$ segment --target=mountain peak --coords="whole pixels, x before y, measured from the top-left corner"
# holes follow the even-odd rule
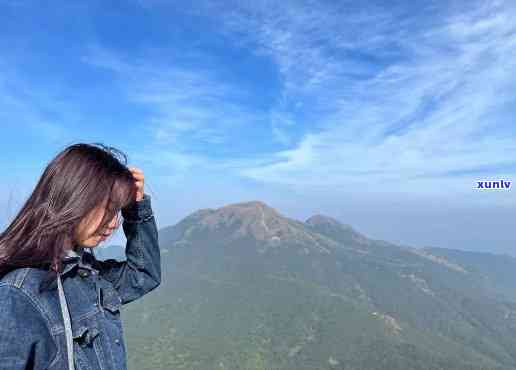
[[[183,221],[189,224],[188,228],[193,226],[197,229],[204,230],[208,232],[224,232],[229,239],[237,239],[241,237],[252,237],[258,240],[267,240],[288,229],[289,220],[274,209],[262,201],[255,200],[245,202],[233,203],[215,209],[207,208],[196,211]]]
[[[276,212],[274,209],[262,201],[257,200],[253,200],[251,201],[235,203],[230,204],[223,207],[221,208],[234,207],[240,208],[257,209],[255,210],[261,209]]]
[[[176,228],[174,239],[185,241],[192,236],[201,235],[205,238],[211,238],[223,241],[227,243],[242,239],[253,239],[265,245],[260,252],[271,246],[274,247],[292,245],[302,246],[305,254],[311,250],[329,254],[328,245],[335,246],[336,242],[310,230],[305,223],[286,217],[262,201],[255,200],[244,202],[232,203],[216,209],[206,208],[195,212],[180,222]]]
[[[229,204],[218,209],[217,210],[218,213],[230,213],[234,214],[243,218],[252,218],[258,220],[258,221],[267,223],[267,221],[271,221],[276,218],[285,218],[279,212],[265,203],[257,200],[252,201],[235,203]]]
[[[238,235],[248,234],[260,240],[268,239],[278,232],[278,230],[284,228],[287,223],[286,218],[280,214],[273,208],[261,201],[255,200],[246,202],[233,203],[217,209],[213,215],[215,219],[226,224],[226,226],[238,221],[239,226]]]

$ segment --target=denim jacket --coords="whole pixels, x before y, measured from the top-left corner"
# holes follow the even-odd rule
[[[146,193],[143,199],[122,210],[124,233],[127,239],[126,248],[126,262],[110,259],[103,261],[97,260],[90,248],[78,247],[75,253],[71,251],[63,260],[64,268],[60,276],[70,320],[73,337],[73,357],[76,370],[127,370],[127,359],[120,313],[120,307],[141,297],[161,284],[161,265],[157,226],[152,210],[150,196]],[[0,370],[68,370],[68,358],[64,319],[56,275],[42,267],[24,267],[10,271],[0,279]]]

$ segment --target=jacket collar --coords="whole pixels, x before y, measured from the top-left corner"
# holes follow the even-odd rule
[[[63,269],[61,273],[62,279],[65,279],[71,272],[77,268],[85,268],[85,269],[98,271],[91,266],[91,264],[86,261],[85,254],[92,252],[86,252],[84,247],[79,245],[72,249],[68,250],[66,254],[62,257]],[[39,287],[39,291],[50,290],[57,289],[57,276],[55,272],[49,270],[42,280]]]
[[[68,272],[75,268],[77,266],[83,263],[84,248],[77,246],[73,249],[68,250],[65,254],[61,259],[63,264],[63,270],[61,274],[62,278],[69,273]]]

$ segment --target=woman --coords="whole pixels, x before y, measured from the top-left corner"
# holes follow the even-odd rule
[[[127,368],[126,353],[120,316],[120,306],[135,300],[159,286],[161,281],[161,270],[157,228],[151,207],[150,195],[144,193],[144,174],[136,167],[126,167],[126,156],[120,151],[97,143],[87,144],[79,143],[67,147],[48,164],[32,193],[14,220],[0,236],[0,370],[35,369],[118,370]],[[126,248],[127,260],[122,262],[112,259],[97,261],[92,250],[119,226],[119,210],[124,218],[123,229],[127,239]],[[123,156],[123,162],[117,157],[117,153]]]

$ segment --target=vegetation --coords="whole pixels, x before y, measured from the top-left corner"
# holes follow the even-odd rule
[[[468,255],[461,259],[461,252],[419,251],[365,238],[348,227],[319,218],[315,224],[285,219],[265,219],[266,225],[281,224],[273,243],[252,233],[241,233],[242,227],[253,223],[242,216],[225,217],[214,227],[206,227],[205,217],[213,212],[205,210],[184,220],[172,228],[159,231],[163,252],[163,284],[143,299],[125,306],[122,312],[130,369],[261,370],[266,369],[305,370],[389,370],[439,370],[516,370],[516,301],[508,294],[510,282],[489,270],[490,259],[483,256],[483,264]],[[506,268],[516,271],[514,258]],[[257,210],[254,217],[261,218],[261,210]]]

